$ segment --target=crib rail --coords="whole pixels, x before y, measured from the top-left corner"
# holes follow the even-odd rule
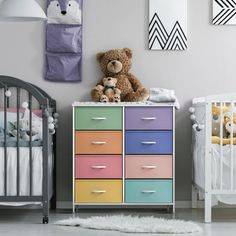
[[[3,111],[4,123],[3,131],[4,135],[3,143],[2,145],[4,149],[4,194],[0,196],[0,202],[43,202],[43,212],[44,216],[48,216],[49,202],[49,155],[52,155],[52,148],[55,155],[55,136],[53,136],[54,145],[52,147],[52,135],[50,135],[49,124],[49,116],[53,116],[56,111],[56,103],[46,92],[34,85],[12,77],[4,76],[0,76],[0,103]],[[41,144],[42,148],[43,173],[42,196],[36,196],[33,192],[33,165],[32,152],[34,146],[39,143],[33,141],[33,109],[38,108],[42,113],[42,140]],[[15,146],[16,150],[16,193],[13,197],[8,194],[8,151],[8,148],[13,145],[8,141],[8,136],[9,132],[8,127],[8,110],[14,107],[16,114],[16,139],[13,146]],[[29,193],[24,197],[20,192],[20,148],[23,147],[28,148],[29,154]],[[29,140],[22,145],[22,141],[20,138],[20,123],[23,110],[27,108],[29,110],[28,125],[29,128],[27,132]],[[55,170],[54,172],[54,189],[55,187]]]

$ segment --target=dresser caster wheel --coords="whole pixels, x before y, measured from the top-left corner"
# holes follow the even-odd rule
[[[43,224],[48,224],[49,222],[49,217],[48,216],[44,216],[43,219]]]

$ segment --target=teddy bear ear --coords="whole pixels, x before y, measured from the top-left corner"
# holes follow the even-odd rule
[[[128,48],[124,48],[123,50],[126,54],[128,57],[128,58],[132,58],[132,50]]]
[[[96,56],[98,62],[100,63],[102,60],[105,54],[106,53],[100,52],[102,53],[98,53]]]

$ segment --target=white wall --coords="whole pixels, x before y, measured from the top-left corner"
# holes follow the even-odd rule
[[[57,84],[44,81],[43,74],[45,35],[45,29],[43,23],[0,23],[0,74],[14,76],[36,84],[45,90],[57,100],[60,117],[60,127],[58,131],[57,182],[57,196],[59,201],[69,201],[71,197],[71,110],[71,103],[76,100],[88,100],[90,90],[100,77],[100,71],[95,59],[95,53],[112,48],[129,47],[133,49],[134,55],[132,72],[148,87],[162,87],[175,89],[182,106],[181,110],[177,112],[176,117],[177,134],[176,141],[176,150],[177,200],[189,200],[191,188],[191,155],[190,151],[191,137],[191,127],[189,119],[188,108],[193,97],[216,93],[233,92],[236,86],[235,69],[236,61],[233,57],[236,53],[236,26],[211,26],[211,0],[188,0],[188,35],[189,49],[184,52],[164,52],[147,50],[148,22],[148,0],[84,0],[84,40],[83,71],[83,82],[76,84]],[[41,0],[40,2],[44,7],[46,1]]]

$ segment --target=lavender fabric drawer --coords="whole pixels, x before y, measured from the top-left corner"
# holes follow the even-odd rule
[[[128,107],[130,108],[126,108],[126,112],[125,119],[126,130],[172,130],[173,128],[173,108],[171,107],[151,107],[147,108],[143,107]]]
[[[173,152],[173,135],[172,131],[126,131],[125,140],[125,147],[126,153],[127,155],[132,154],[172,154]]]

